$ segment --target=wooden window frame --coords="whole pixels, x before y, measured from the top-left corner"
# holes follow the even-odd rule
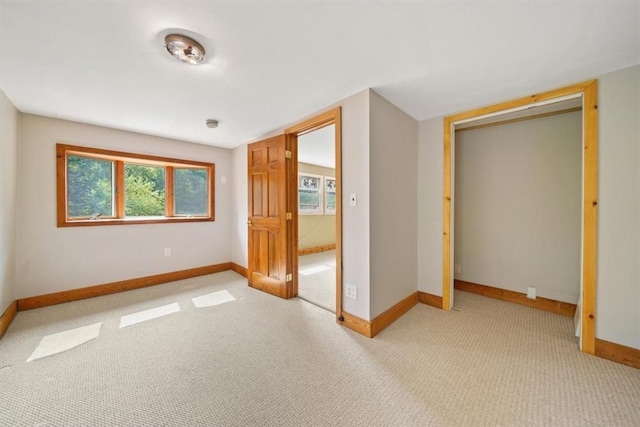
[[[57,210],[57,227],[117,225],[152,224],[187,222],[210,222],[215,221],[215,164],[196,161],[178,159],[116,151],[63,144],[56,144],[57,177],[56,182]],[[114,210],[115,216],[102,219],[72,219],[68,217],[67,180],[67,158],[70,154],[90,158],[114,161]],[[125,217],[125,202],[124,175],[125,163],[154,166],[161,166],[165,168],[165,215],[161,217]],[[208,176],[208,195],[209,199],[208,214],[204,216],[176,216],[174,211],[175,203],[173,191],[174,175],[174,168],[194,168],[207,170]]]

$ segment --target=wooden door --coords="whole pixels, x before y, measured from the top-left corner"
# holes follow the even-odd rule
[[[289,187],[292,159],[287,157],[287,139],[284,134],[248,145],[248,272],[249,286],[283,298],[291,298],[297,295],[297,287],[292,272],[292,259],[293,249],[291,242],[291,214],[287,215],[290,202]]]

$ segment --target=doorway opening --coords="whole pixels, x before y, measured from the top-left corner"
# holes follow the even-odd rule
[[[293,232],[288,243],[294,248],[294,255],[292,272],[298,297],[334,313],[338,322],[342,317],[342,185],[341,162],[341,109],[338,107],[304,121],[285,130],[287,140],[290,144],[294,168],[292,180],[295,184],[289,194],[292,211]]]
[[[334,313],[336,312],[336,180],[335,153],[335,125],[331,124],[299,136],[297,145],[298,159],[298,267],[298,297],[304,300]]]
[[[310,188],[324,189],[320,184],[328,186],[327,210],[334,210],[335,264],[335,300],[334,311],[338,322],[343,321],[342,308],[342,194],[341,171],[341,108],[337,107],[286,129],[284,133],[248,144],[247,149],[248,215],[247,221],[248,233],[248,261],[247,274],[249,286],[285,299],[298,297],[299,269],[298,248],[299,218],[298,139],[305,135],[329,126],[334,136],[334,177],[308,183]],[[321,204],[316,204],[318,209],[325,209],[324,198]]]
[[[567,87],[451,116],[444,119],[444,176],[443,221],[443,309],[448,310],[452,308],[454,288],[454,263],[455,159],[455,129],[464,123],[529,109],[535,107],[552,104],[571,99],[580,99],[582,106],[582,140],[581,179],[580,291],[577,317],[579,321],[578,330],[580,337],[580,350],[591,354],[595,353],[595,314],[596,280],[597,184],[597,81],[589,81]]]

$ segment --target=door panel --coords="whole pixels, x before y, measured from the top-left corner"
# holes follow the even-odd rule
[[[261,175],[257,174],[251,177],[251,183],[248,185],[253,186],[253,192],[250,192],[252,200],[251,199],[250,206],[251,206],[249,216],[258,217],[263,216],[262,209],[262,185],[261,183],[262,179]]]
[[[285,154],[287,141],[284,135],[274,137],[248,145],[248,170],[249,204],[248,208],[249,246],[248,274],[250,286],[283,298],[289,298],[294,296],[293,282],[287,282],[287,273],[291,269],[290,262],[291,257],[289,253],[293,248],[288,247],[287,241],[290,228],[287,223],[286,215],[288,203],[287,192],[288,168]]]
[[[278,173],[270,172],[268,180],[268,198],[267,196],[268,204],[268,217],[273,218],[279,217],[280,211],[279,207],[280,203],[279,199],[280,195],[279,187],[280,183]]]

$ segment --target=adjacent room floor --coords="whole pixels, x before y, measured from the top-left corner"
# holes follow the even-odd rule
[[[640,371],[578,352],[570,318],[462,292],[456,292],[456,311],[447,312],[419,304],[375,338],[370,340],[337,324],[333,314],[299,299],[283,300],[249,288],[244,278],[230,271],[138,290],[19,313],[0,344],[0,426],[174,425],[277,426],[573,425],[640,426]]]
[[[335,250],[301,256],[299,258],[299,269],[298,296],[303,299],[335,313],[336,299],[336,265]]]

